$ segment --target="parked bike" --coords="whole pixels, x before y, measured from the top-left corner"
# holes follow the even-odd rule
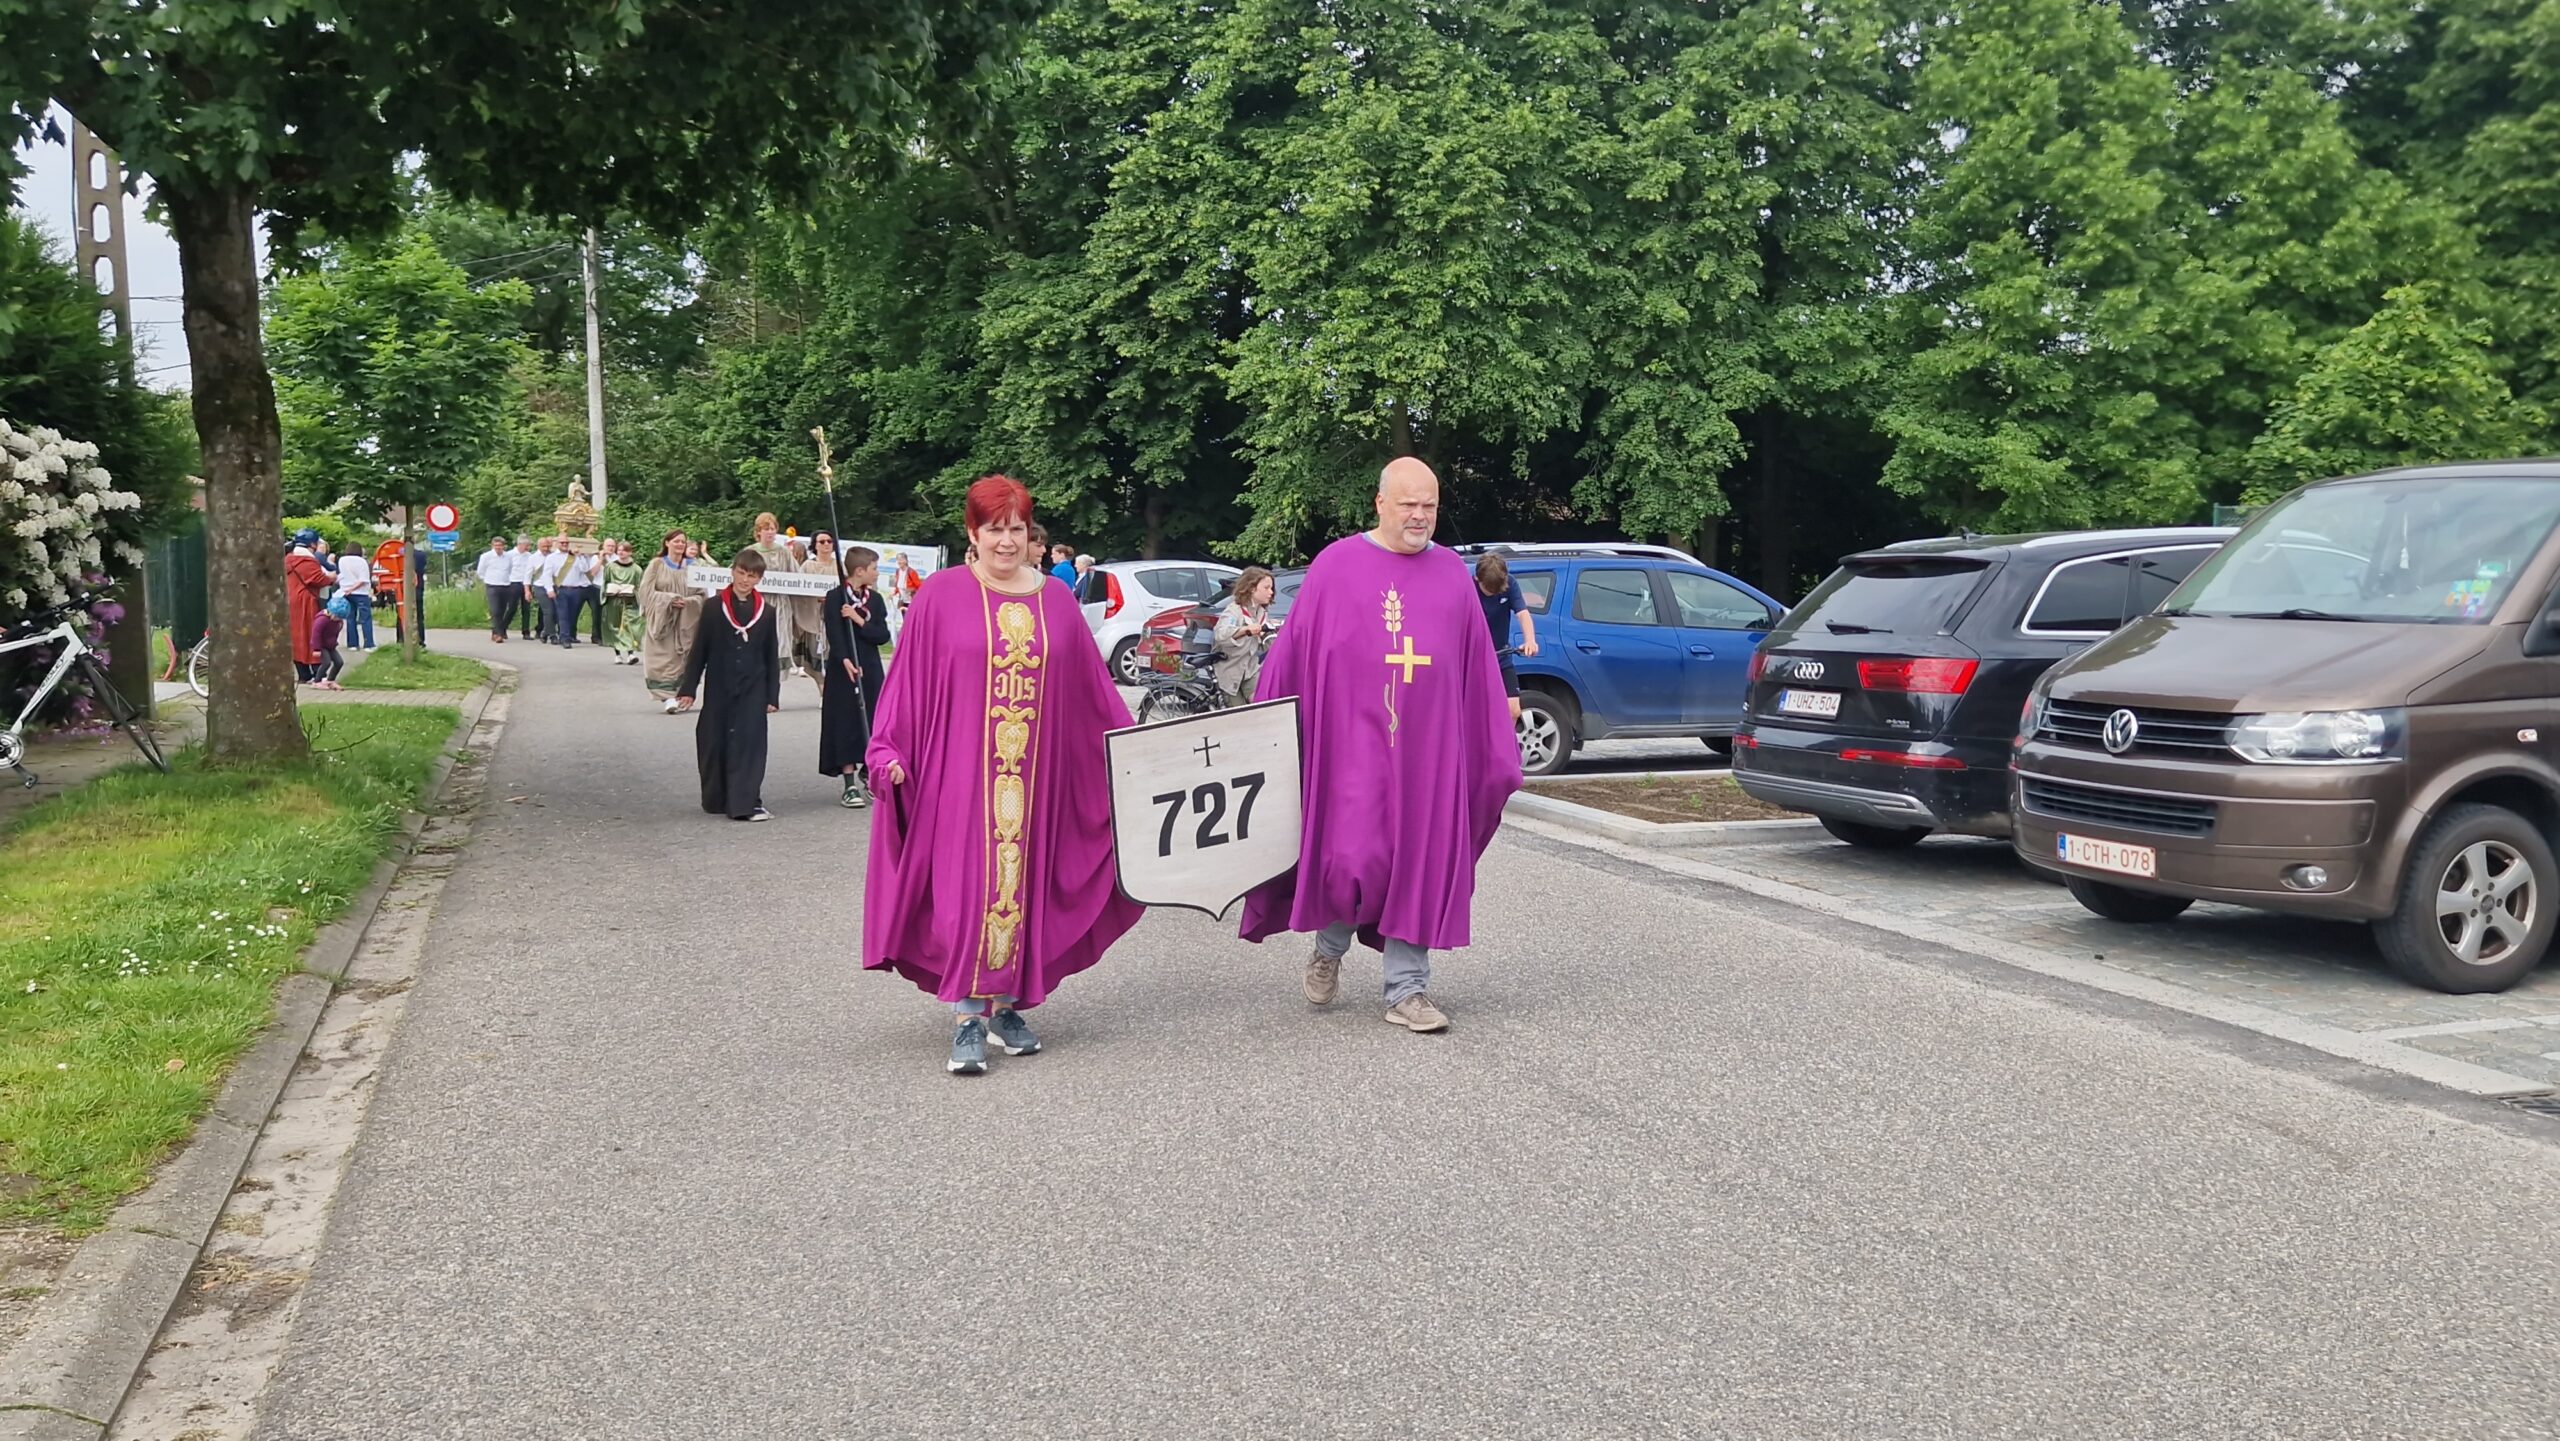
[[[1211,713],[1226,706],[1229,698],[1214,676],[1215,658],[1211,657],[1184,657],[1179,671],[1169,673],[1150,671],[1142,672],[1145,691],[1135,718],[1141,725]]]
[[[72,616],[86,614],[98,596],[80,596],[31,615],[0,639],[0,655],[51,645],[61,646],[53,665],[8,729],[0,734],[0,763],[19,774],[23,786],[33,789],[40,779],[24,766],[26,727],[68,675],[76,669],[106,712],[112,727],[126,732],[149,763],[165,774],[169,765],[132,703],[111,683]]]

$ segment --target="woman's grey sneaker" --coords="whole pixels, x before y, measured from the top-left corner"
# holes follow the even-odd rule
[[[1448,1017],[1437,1008],[1426,994],[1417,992],[1389,1007],[1384,1014],[1384,1020],[1418,1033],[1436,1032],[1447,1029],[1449,1022]]]
[[[1330,1005],[1338,995],[1341,958],[1328,956],[1320,951],[1311,956],[1306,969],[1303,992],[1311,1005]]]
[[[991,1029],[995,1040],[1008,1056],[1024,1056],[1039,1053],[1042,1043],[1016,1010],[1008,1009],[997,1009],[991,1019]]]
[[[969,1016],[956,1026],[947,1070],[954,1075],[981,1075],[987,1071],[986,1047],[988,1032],[985,1020],[976,1016]]]

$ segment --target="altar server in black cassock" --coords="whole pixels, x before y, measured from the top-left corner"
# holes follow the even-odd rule
[[[778,709],[781,681],[778,629],[781,608],[754,589],[767,569],[763,555],[751,547],[740,551],[732,562],[732,583],[704,610],[678,690],[679,709],[691,708],[698,696],[703,701],[696,741],[703,810],[742,821],[770,820],[760,798],[768,751],[768,715]]]
[[[823,694],[819,767],[822,774],[843,780],[842,805],[857,810],[870,805],[863,759],[869,743],[869,717],[877,705],[885,674],[879,650],[890,642],[886,601],[876,589],[878,555],[868,547],[854,546],[843,553],[843,579],[820,603],[827,648]],[[850,665],[860,669],[859,691]]]

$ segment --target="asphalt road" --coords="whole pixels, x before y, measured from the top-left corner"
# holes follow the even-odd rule
[[[1380,1024],[1375,957],[1354,956],[1340,1007],[1314,1014],[1298,996],[1298,946],[1247,947],[1203,919],[1156,916],[1038,1015],[1050,1051],[965,1082],[940,1070],[948,1022],[923,995],[854,965],[865,826],[814,772],[815,695],[795,687],[774,734],[773,825],[741,826],[697,812],[686,721],[649,709],[634,670],[512,643],[497,654],[527,667],[483,821],[433,921],[430,950],[260,1433],[284,1441],[414,1438],[1251,1437],[2524,1437],[2560,1427],[2560,1128],[2182,1018],[1532,838],[1500,840],[1485,867],[1474,949],[1445,959],[1434,987],[1457,1027],[1430,1039]]]

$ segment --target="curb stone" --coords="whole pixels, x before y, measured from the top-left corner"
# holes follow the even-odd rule
[[[333,991],[414,849],[429,813],[440,805],[452,775],[496,700],[515,689],[517,668],[490,661],[491,678],[463,699],[460,721],[389,852],[341,916],[322,930],[304,954],[302,969],[279,982],[273,1019],[232,1071],[190,1138],[143,1192],[118,1207],[106,1228],[82,1242],[66,1265],[48,1303],[0,1366],[0,1441],[98,1441],[124,1399],[203,1250],[266,1121],[291,1077]]]
[[[1514,794],[1505,806],[1508,813],[1634,845],[1697,847],[1776,843],[1811,835],[1819,826],[1813,819],[1655,823],[1588,806],[1523,791]]]

